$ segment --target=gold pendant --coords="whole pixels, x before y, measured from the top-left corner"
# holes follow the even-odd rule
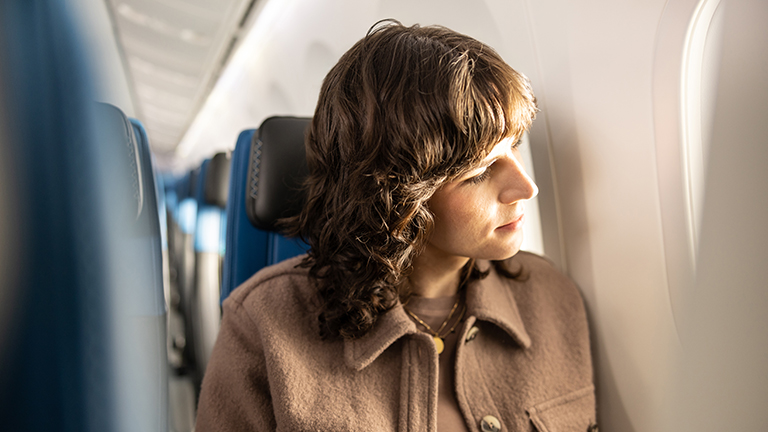
[[[433,336],[433,338],[435,342],[437,353],[440,354],[443,352],[444,348],[444,344],[443,340],[439,337],[437,336]]]

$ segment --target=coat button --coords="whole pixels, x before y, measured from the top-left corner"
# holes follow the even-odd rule
[[[482,418],[480,423],[480,427],[482,432],[499,432],[501,429],[501,424],[499,420],[493,416],[489,415]]]
[[[469,342],[475,339],[479,331],[479,329],[477,326],[473,326],[469,331],[465,339],[465,342]]]

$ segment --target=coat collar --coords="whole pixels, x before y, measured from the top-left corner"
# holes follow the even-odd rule
[[[467,286],[467,317],[475,317],[480,320],[494,324],[506,332],[520,345],[524,348],[530,347],[531,339],[526,331],[511,289],[507,286],[511,281],[502,278],[492,268],[488,276]],[[344,357],[346,365],[356,370],[362,370],[371,363],[384,351],[397,340],[406,335],[419,333],[417,327],[404,311],[402,305],[398,302],[392,309],[380,316],[377,322],[371,330],[359,339],[344,339]],[[482,269],[490,266],[488,262],[478,263]]]

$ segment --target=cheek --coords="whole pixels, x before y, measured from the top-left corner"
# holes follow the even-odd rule
[[[433,210],[435,214],[435,233],[446,234],[452,237],[466,238],[478,235],[482,232],[487,229],[489,209],[484,205],[482,200],[478,200],[474,197],[458,195],[455,195],[440,201],[439,205]]]

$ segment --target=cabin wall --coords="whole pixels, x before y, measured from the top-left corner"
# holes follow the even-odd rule
[[[768,255],[768,134],[768,74],[768,51],[764,48],[768,37],[768,3],[762,0],[732,0],[727,2],[723,19],[722,56],[717,82],[716,102],[711,129],[711,141],[708,159],[695,283],[685,302],[682,339],[685,350],[680,362],[670,430],[688,432],[711,430],[768,431],[768,413],[765,408],[768,397],[768,346],[765,341],[768,330],[768,267],[765,262]]]
[[[531,2],[536,47],[539,63],[540,94],[545,102],[546,118],[545,130],[537,129],[541,142],[548,142],[552,149],[552,161],[563,242],[564,268],[582,289],[591,318],[600,425],[604,431],[662,431],[661,423],[668,400],[671,369],[677,347],[677,336],[670,303],[665,259],[654,140],[653,93],[653,71],[657,26],[664,11],[666,1],[618,2],[596,0],[579,2],[578,7],[571,2]]]

